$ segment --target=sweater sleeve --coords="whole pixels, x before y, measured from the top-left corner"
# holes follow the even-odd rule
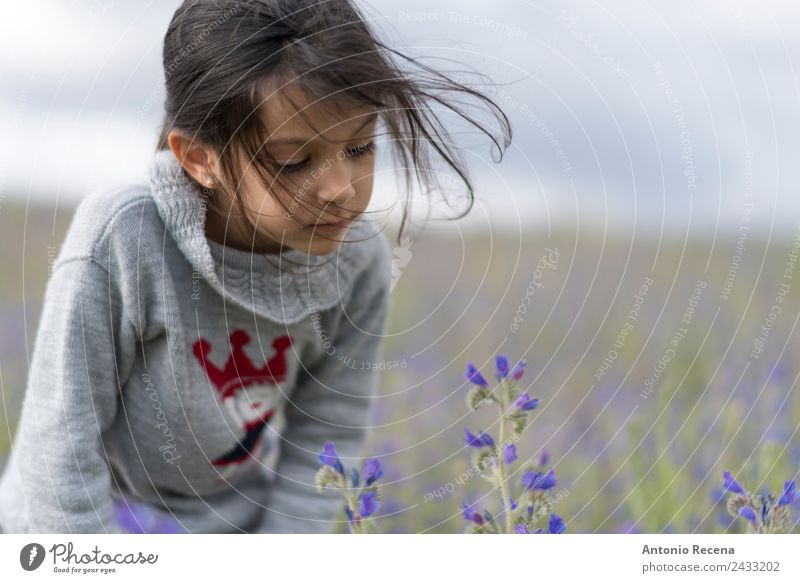
[[[340,315],[340,324],[331,347],[314,364],[303,371],[286,409],[286,427],[281,440],[281,453],[258,533],[329,533],[334,531],[344,504],[341,494],[335,491],[318,492],[314,484],[316,472],[320,466],[318,455],[326,441],[334,442],[344,466],[358,466],[368,423],[370,406],[377,387],[378,373],[375,363],[380,352],[389,303],[389,279],[376,285],[377,289],[356,288],[346,308]]]
[[[35,343],[21,415],[9,461],[0,484],[0,522],[6,532],[75,533],[120,532],[114,518],[110,471],[105,457],[101,434],[110,427],[116,413],[120,378],[119,363],[130,359],[135,349],[134,335],[122,310],[119,294],[107,271],[92,259],[74,258],[57,264],[48,285]]]

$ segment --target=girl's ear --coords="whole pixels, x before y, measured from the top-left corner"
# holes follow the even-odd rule
[[[168,144],[175,157],[190,176],[201,185],[212,188],[216,185],[217,181],[213,171],[217,166],[217,159],[215,153],[209,148],[196,140],[192,139],[179,130],[171,130],[167,137]]]

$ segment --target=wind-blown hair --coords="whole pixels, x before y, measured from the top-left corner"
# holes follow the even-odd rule
[[[469,213],[474,203],[474,192],[467,165],[436,110],[444,107],[489,137],[499,153],[498,162],[511,141],[512,132],[507,116],[493,100],[477,89],[381,43],[360,10],[350,0],[185,0],[175,12],[163,40],[163,62],[166,86],[165,114],[156,150],[168,149],[167,134],[175,128],[211,148],[219,155],[219,186],[207,201],[208,211],[219,211],[214,202],[218,192],[232,198],[242,211],[257,250],[261,234],[248,216],[238,187],[241,183],[239,160],[252,165],[265,189],[276,183],[290,193],[296,187],[267,149],[268,132],[257,113],[265,98],[264,82],[279,86],[291,82],[313,101],[325,98],[338,116],[354,105],[378,110],[382,133],[404,178],[406,194],[398,239],[399,244],[407,224],[414,179],[426,193],[442,190],[433,161],[443,161],[465,185],[469,204],[459,219]],[[476,98],[500,123],[494,134],[483,121],[469,114],[469,106],[455,97]],[[295,204],[314,205],[301,197]],[[278,198],[284,209],[291,202]],[[307,120],[300,106],[296,107],[298,113]]]

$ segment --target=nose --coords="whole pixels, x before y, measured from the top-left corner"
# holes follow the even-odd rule
[[[331,203],[339,205],[345,203],[353,197],[357,193],[353,185],[351,168],[347,161],[337,160],[330,165],[327,171],[323,172],[318,182],[317,197],[323,204]]]

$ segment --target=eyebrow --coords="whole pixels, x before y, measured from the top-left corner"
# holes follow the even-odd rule
[[[276,140],[268,139],[268,145],[304,144],[310,142],[314,138],[283,138]],[[352,134],[351,139],[355,136],[366,127],[378,117],[378,112],[367,115],[365,122]]]

